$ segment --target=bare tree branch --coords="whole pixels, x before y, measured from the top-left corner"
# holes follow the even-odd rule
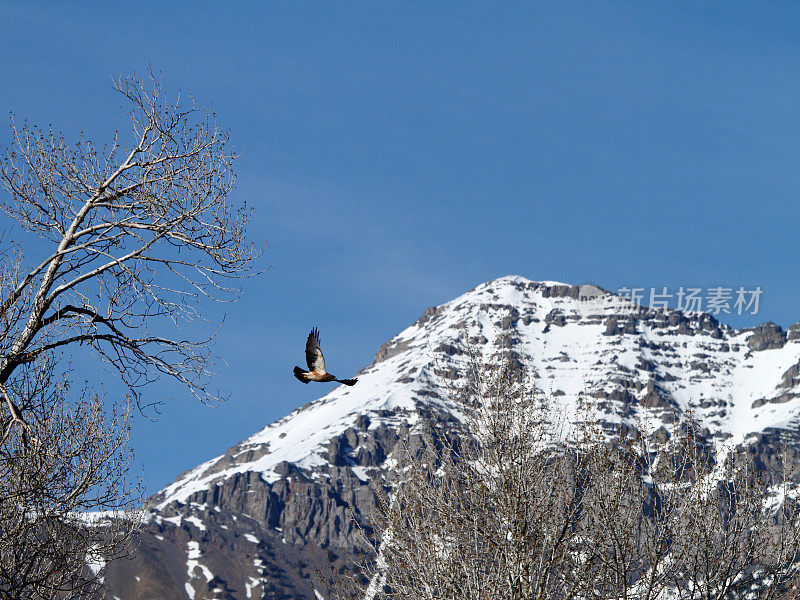
[[[102,398],[84,389],[76,398],[70,394],[69,373],[57,374],[53,361],[43,359],[36,364],[24,366],[4,393],[15,398],[17,403],[30,417],[24,429],[7,427],[0,448],[0,595],[9,599],[91,598],[102,586],[102,565],[130,551],[132,536],[139,524],[142,489],[129,481],[132,454],[127,448],[131,413],[112,411],[109,415],[104,411]],[[22,439],[29,432],[31,443]],[[102,517],[90,511],[103,511]]]
[[[228,135],[217,126],[214,115],[196,106],[191,99],[168,102],[159,79],[150,75],[148,83],[132,78],[118,80],[114,87],[131,106],[132,139],[125,152],[119,135],[101,151],[83,137],[77,144],[68,144],[60,135],[25,124],[19,128],[12,123],[14,144],[0,164],[0,184],[9,195],[0,207],[13,221],[57,245],[51,254],[26,271],[19,262],[0,301],[0,312],[8,324],[0,355],[0,383],[7,382],[23,359],[71,344],[86,343],[114,365],[138,402],[141,368],[133,378],[127,375],[133,362],[147,372],[148,382],[163,373],[177,378],[203,401],[218,399],[208,388],[212,369],[211,354],[188,342],[146,334],[163,320],[173,323],[200,318],[196,307],[201,299],[225,301],[237,298],[237,289],[223,282],[249,276],[259,252],[246,244],[245,233],[250,213],[245,205],[234,209],[228,202],[234,179]],[[109,333],[96,333],[97,326],[105,326]],[[82,330],[78,335],[65,335],[65,331]],[[165,350],[174,358],[164,358]]]

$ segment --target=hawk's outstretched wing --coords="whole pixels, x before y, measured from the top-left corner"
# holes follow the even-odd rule
[[[326,373],[324,358],[319,345],[319,332],[315,327],[308,336],[305,351],[307,364],[310,371],[315,371],[318,373]]]

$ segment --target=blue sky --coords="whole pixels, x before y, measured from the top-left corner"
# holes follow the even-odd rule
[[[136,419],[133,443],[149,492],[155,492],[182,471],[216,455],[273,420],[320,395],[321,387],[299,385],[291,376],[309,329],[318,325],[330,367],[345,377],[368,363],[379,345],[414,321],[427,306],[442,303],[481,282],[507,274],[607,287],[762,287],[760,314],[720,319],[738,327],[771,320],[785,326],[800,320],[797,229],[800,215],[800,5],[785,3],[194,3],[0,3],[0,113],[102,141],[127,125],[119,98],[110,89],[111,78],[152,67],[163,73],[168,90],[189,89],[199,101],[211,104],[240,152],[234,201],[246,200],[256,210],[251,239],[267,243],[266,274],[246,283],[243,301],[228,308],[216,351],[230,363],[217,382],[231,400],[215,408],[201,406],[178,388],[154,388],[153,395],[172,395],[158,422]],[[97,370],[82,375],[95,382]],[[10,137],[0,128],[3,147]]]

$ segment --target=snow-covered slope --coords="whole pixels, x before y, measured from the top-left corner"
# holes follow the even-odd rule
[[[592,396],[602,417],[609,422],[635,419],[646,411],[651,422],[669,428],[680,414],[690,410],[714,437],[740,444],[747,435],[771,427],[795,427],[800,413],[797,372],[800,361],[800,337],[787,336],[777,328],[737,331],[720,324],[708,314],[686,315],[676,311],[650,311],[609,295],[608,301],[590,303],[581,299],[582,287],[552,282],[535,282],[511,275],[486,283],[439,307],[428,309],[419,321],[382,346],[373,364],[361,372],[356,387],[341,387],[267,427],[238,445],[235,453],[215,458],[184,474],[160,494],[160,506],[189,498],[195,492],[212,486],[235,473],[258,472],[268,483],[279,479],[274,467],[286,461],[311,471],[327,463],[328,442],[355,424],[357,418],[367,415],[373,427],[383,424],[397,426],[401,418],[413,427],[421,406],[432,403],[447,410],[448,402],[440,392],[441,377],[458,377],[459,355],[469,337],[487,358],[510,351],[535,378],[539,388],[553,396],[561,410],[570,415],[580,394]]]
[[[371,365],[360,371],[355,387],[342,386],[265,428],[221,455],[187,472],[151,499],[151,515],[136,560],[110,565],[109,586],[122,600],[192,598],[316,598],[318,569],[339,569],[354,550],[353,517],[375,505],[368,478],[392,470],[396,445],[433,425],[459,417],[448,391],[465,380],[467,345],[489,362],[498,358],[515,360],[552,399],[551,407],[567,418],[574,414],[581,396],[608,425],[637,421],[645,415],[654,432],[667,437],[689,411],[705,428],[708,439],[724,445],[756,440],[761,459],[769,460],[770,443],[763,443],[776,428],[797,430],[800,423],[800,325],[785,331],[771,323],[740,332],[719,323],[711,315],[642,308],[594,286],[574,286],[510,276],[488,282],[441,306],[427,309],[419,320],[382,346]]]

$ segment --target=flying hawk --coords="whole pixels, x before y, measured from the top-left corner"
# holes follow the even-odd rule
[[[324,382],[335,381],[352,387],[358,379],[347,379],[339,380],[333,375],[326,372],[324,357],[321,351],[319,343],[319,335],[318,331],[315,327],[309,334],[307,339],[305,352],[307,365],[309,370],[305,372],[300,366],[295,366],[293,371],[296,378],[302,382],[307,384],[311,381]]]

